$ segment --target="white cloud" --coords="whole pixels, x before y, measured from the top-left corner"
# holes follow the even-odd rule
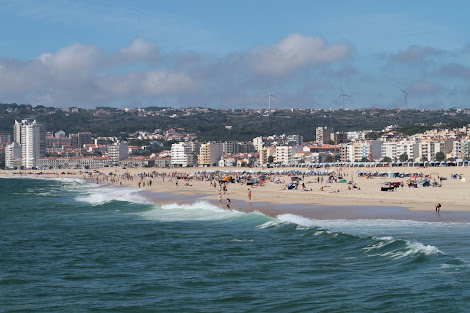
[[[323,39],[319,37],[311,37],[298,34],[292,34],[270,46],[260,47],[253,50],[251,57],[251,65],[259,72],[263,74],[268,74],[281,75],[304,66],[327,64],[342,60],[349,56],[352,50],[351,46],[345,43],[333,43],[329,45],[325,43]]]
[[[120,48],[120,53],[124,55],[129,55],[139,57],[145,57],[157,53],[156,45],[152,43],[143,40],[139,38],[138,38],[133,41],[132,41],[130,45],[121,49]]]
[[[171,94],[180,92],[184,92],[196,86],[195,82],[185,73],[173,73],[165,71],[153,71],[147,73],[145,78],[143,81],[143,89],[146,94],[151,95]]]
[[[110,66],[122,64],[137,63],[148,63],[153,64],[157,62],[159,57],[159,51],[156,45],[150,42],[144,40],[140,38],[136,38],[127,46],[121,49],[114,55],[109,58],[108,62],[112,65]]]
[[[256,47],[251,50],[225,56],[198,53],[189,51],[175,52],[161,52],[156,44],[137,38],[124,47],[108,54],[94,45],[72,44],[55,51],[44,53],[31,60],[22,60],[0,57],[0,101],[62,107],[71,106],[91,107],[121,103],[139,103],[166,104],[190,106],[205,105],[217,107],[262,107],[266,106],[265,94],[269,82],[272,92],[280,97],[273,102],[276,107],[296,106],[301,107],[330,107],[337,97],[340,82],[354,97],[354,101],[364,106],[379,105],[388,97],[402,104],[402,97],[398,98],[398,89],[387,87],[388,81],[417,90],[411,96],[425,105],[431,97],[438,98],[445,90],[453,90],[452,85],[463,86],[469,76],[469,69],[462,60],[455,60],[431,72],[432,62],[420,63],[425,70],[419,72],[410,66],[411,70],[392,70],[397,67],[389,61],[392,55],[374,59],[369,63],[345,62],[352,53],[352,46],[341,42],[327,44],[322,38],[292,34],[270,46]],[[414,47],[393,55],[403,62],[414,60],[417,64],[421,58],[443,62],[437,57],[441,52],[432,48]],[[389,62],[388,70],[385,74],[377,70],[383,62]],[[360,93],[364,89],[378,91],[373,93]],[[459,100],[459,95],[453,95],[455,101]]]
[[[76,71],[84,71],[89,70],[97,65],[102,55],[101,51],[96,46],[92,45],[85,46],[79,43],[75,43],[60,49],[55,54],[45,53],[39,56],[38,58],[43,64],[51,69],[59,72]]]

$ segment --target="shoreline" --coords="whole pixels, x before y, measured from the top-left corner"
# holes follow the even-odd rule
[[[214,188],[210,180],[184,179],[180,176],[189,177],[207,169],[199,168],[168,169],[154,168],[107,168],[96,171],[88,170],[60,170],[38,171],[27,170],[19,171],[0,171],[0,177],[63,178],[82,178],[88,183],[95,183],[96,178],[101,185],[134,187],[142,191],[142,194],[156,204],[177,203],[193,203],[200,200],[225,208],[226,199],[231,198],[231,208],[246,212],[258,211],[272,217],[282,214],[293,214],[316,219],[396,219],[405,220],[454,222],[470,220],[470,185],[466,178],[470,176],[470,168],[451,167],[433,168],[343,168],[330,169],[339,172],[341,176],[359,188],[350,188],[352,184],[336,182],[317,182],[318,176],[305,176],[300,182],[305,183],[305,190],[285,190],[286,183],[290,181],[290,176],[274,174],[263,186],[250,186],[240,183],[227,183],[227,191],[222,196],[221,205],[218,201],[218,188]],[[391,171],[419,171],[423,177],[431,180],[444,177],[448,180],[442,180],[442,187],[426,187],[410,188],[405,185],[407,178],[360,177],[357,170],[386,172]],[[395,192],[384,192],[379,190],[385,181],[404,182],[404,187],[399,187]],[[439,215],[435,214],[434,207],[436,201],[443,204]],[[450,179],[452,173],[458,173],[462,179]],[[231,171],[226,168],[209,168],[210,170]],[[252,192],[252,201],[248,201],[248,187]],[[129,177],[129,179],[117,179],[117,175]],[[299,170],[299,168],[282,170],[284,171]],[[163,175],[151,177],[156,172]],[[112,172],[116,175],[112,176],[105,174]],[[249,172],[257,169],[244,169]],[[149,186],[150,179],[153,184]],[[283,182],[277,184],[273,181]]]

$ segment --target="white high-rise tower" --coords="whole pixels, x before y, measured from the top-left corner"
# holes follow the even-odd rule
[[[29,169],[36,168],[38,163],[38,159],[45,157],[46,153],[45,144],[45,129],[43,125],[36,122],[36,120],[29,119],[27,120],[23,120],[20,122],[15,121],[14,130],[14,140],[21,145],[22,153],[22,165],[25,169]]]

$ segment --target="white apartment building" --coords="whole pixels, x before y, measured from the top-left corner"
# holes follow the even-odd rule
[[[469,159],[470,155],[470,139],[463,139],[455,141],[454,140],[453,146],[453,150],[452,155],[455,159],[459,160],[463,160],[465,158]]]
[[[419,141],[411,140],[403,140],[399,141],[391,141],[382,143],[381,154],[381,158],[389,157],[393,161],[398,161],[401,155],[406,154],[409,159],[415,160],[418,156],[419,145]]]
[[[260,148],[261,150],[264,144],[263,137],[259,136],[261,137],[256,137],[253,139],[253,143],[255,150],[256,151],[260,151]]]
[[[436,161],[436,154],[439,152],[443,152],[446,157],[451,153],[453,146],[454,139],[439,140],[423,139],[419,144],[418,150],[419,152],[419,159],[421,160]]]
[[[5,149],[5,168],[9,169],[13,169],[15,168],[14,161],[20,158],[21,158],[22,150],[21,146],[18,142],[14,142],[11,144],[6,146]]]
[[[171,165],[173,166],[184,167],[193,166],[194,164],[193,151],[191,143],[179,142],[181,143],[176,144],[172,144],[171,149]]]
[[[274,157],[274,162],[282,164],[286,164],[293,163],[294,161],[294,156],[297,152],[302,151],[302,147],[298,145],[294,146],[277,146],[275,147],[276,149]]]
[[[371,160],[376,160],[381,158],[382,152],[382,142],[378,141],[358,141],[350,143],[341,145],[340,154],[340,158],[342,162],[360,162],[364,158]]]
[[[397,160],[399,156],[397,153],[397,148],[398,142],[383,142],[381,150],[381,157],[382,159],[386,157],[390,158],[392,161],[396,161]]]
[[[351,155],[351,159],[353,162],[357,162],[364,158],[371,159],[370,144],[369,142],[356,142],[351,145],[352,149]]]
[[[396,152],[398,160],[399,158],[402,154],[406,154],[408,156],[408,160],[418,160],[419,158],[419,144],[420,140],[403,140],[397,143]]]
[[[126,142],[121,142],[119,143],[115,143],[113,144],[108,146],[108,158],[109,164],[110,166],[114,166],[119,163],[119,161],[126,159],[129,157],[129,152],[128,143]]]
[[[19,130],[20,132],[20,144],[22,148],[22,165],[25,169],[29,169],[36,168],[38,163],[38,159],[45,157],[46,153],[45,140],[45,129],[43,125],[36,122],[36,120],[22,120],[21,124],[16,121],[15,122],[14,130],[15,134],[15,140],[19,137],[17,136],[18,128],[18,124],[20,124]]]

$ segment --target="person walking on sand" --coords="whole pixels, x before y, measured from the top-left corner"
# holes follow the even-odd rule
[[[437,203],[435,207],[435,209],[436,213],[440,213],[441,204],[439,203]]]
[[[251,189],[248,188],[248,198],[250,202],[251,200]]]

